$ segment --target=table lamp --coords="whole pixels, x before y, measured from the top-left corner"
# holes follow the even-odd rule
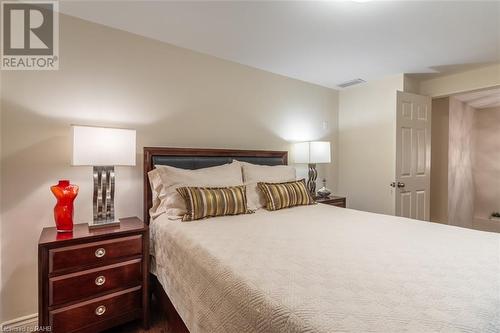
[[[119,221],[115,219],[114,192],[115,194],[115,175],[114,166],[136,166],[136,130],[72,125],[73,148],[72,163],[73,166],[93,166],[93,221],[89,224],[89,228],[106,227],[119,225]]]
[[[325,163],[331,163],[330,142],[326,141],[314,141],[308,142],[296,143],[294,151],[295,159],[295,164],[304,163],[308,164],[309,169],[308,174],[307,187],[313,197],[317,196],[316,195],[316,183],[317,175],[316,164]]]

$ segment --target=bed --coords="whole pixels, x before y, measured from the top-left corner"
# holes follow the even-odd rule
[[[474,332],[500,332],[500,234],[490,233],[318,204],[269,212],[261,209],[254,214],[220,217],[184,223],[159,216],[150,222],[151,237],[153,290],[175,332]],[[189,168],[222,164],[233,158],[247,158],[254,163],[274,165],[286,163],[286,152],[266,152],[252,151],[145,148],[145,171],[160,163]],[[151,198],[145,177],[145,207],[149,207]]]

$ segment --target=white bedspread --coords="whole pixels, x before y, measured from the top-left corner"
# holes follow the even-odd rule
[[[250,215],[214,218],[195,222],[170,221],[164,215],[151,222],[152,248],[156,263],[153,269],[191,333],[245,332],[500,332],[500,234],[490,233],[340,208],[319,204],[313,206],[292,208],[274,212],[261,211]]]

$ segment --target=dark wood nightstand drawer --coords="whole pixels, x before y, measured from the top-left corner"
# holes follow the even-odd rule
[[[69,271],[83,267],[102,265],[124,258],[136,255],[141,255],[142,251],[142,235],[134,235],[136,236],[125,237],[102,241],[53,249],[49,251],[49,273]]]
[[[66,333],[77,332],[90,332],[97,331],[95,327],[120,316],[128,315],[132,318],[140,315],[142,296],[142,291],[140,285],[138,287],[98,298],[93,300],[58,309],[50,312],[49,317],[49,321],[53,332],[62,332]]]
[[[49,306],[59,305],[64,303],[86,299],[108,292],[115,290],[130,288],[141,284],[142,279],[141,258],[129,261],[65,275],[49,278]]]

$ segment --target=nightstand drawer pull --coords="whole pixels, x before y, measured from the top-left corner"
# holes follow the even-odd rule
[[[98,248],[95,252],[95,256],[98,258],[102,258],[106,254],[106,250],[103,248]]]
[[[103,315],[106,311],[106,307],[103,305],[96,307],[95,313],[98,317],[99,316]]]
[[[98,286],[100,286],[104,284],[106,280],[107,279],[103,276],[98,276],[95,280],[95,284]]]

